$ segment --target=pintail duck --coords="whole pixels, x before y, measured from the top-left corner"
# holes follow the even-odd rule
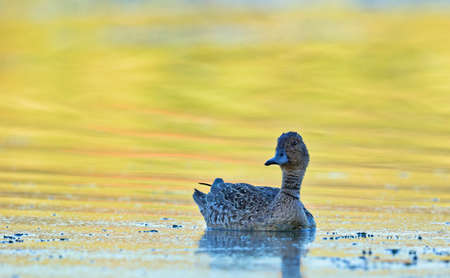
[[[288,132],[281,135],[278,139],[275,156],[264,163],[268,166],[274,164],[279,165],[282,171],[282,183],[281,188],[255,186],[244,183],[226,183],[220,178],[216,178],[211,186],[210,192],[206,194],[196,189],[193,195],[194,200],[197,204],[204,218],[208,228],[215,229],[238,230],[290,231],[315,226],[314,217],[304,206],[300,200],[300,188],[309,160],[309,154],[301,136],[295,132]]]

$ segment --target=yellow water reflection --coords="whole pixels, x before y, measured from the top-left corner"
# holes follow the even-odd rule
[[[448,271],[448,232],[450,205],[449,173],[450,41],[450,18],[448,10],[414,10],[370,11],[354,8],[316,8],[261,10],[210,8],[205,9],[171,10],[144,5],[125,10],[119,4],[63,5],[48,1],[11,2],[1,2],[0,19],[0,235],[0,267],[5,275],[34,276],[37,270],[56,276],[86,275],[94,277],[113,275],[139,276],[152,271],[161,276],[231,275],[210,268],[211,257],[207,253],[197,253],[205,225],[190,195],[198,181],[210,182],[217,176],[230,183],[243,181],[258,185],[278,185],[281,179],[279,169],[264,167],[263,162],[271,156],[278,136],[284,131],[293,130],[301,133],[310,151],[311,161],[302,190],[302,199],[315,216],[318,226],[316,238],[302,262],[303,273],[309,276],[324,275],[338,271],[354,277],[366,270],[353,260],[370,249],[369,271],[375,275],[422,273],[432,275]],[[235,276],[261,275],[278,276],[280,264],[266,258],[273,271],[264,271],[253,266],[250,272],[237,272]],[[355,235],[359,232],[373,233],[374,238],[328,238]],[[414,258],[410,251],[420,253],[417,266],[403,267]],[[399,255],[393,256],[387,250],[399,248]],[[348,263],[329,258],[349,258]]]

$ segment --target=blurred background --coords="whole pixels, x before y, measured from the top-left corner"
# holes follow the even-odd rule
[[[258,185],[280,185],[281,175],[278,167],[264,167],[263,163],[273,155],[277,137],[284,131],[296,131],[302,134],[312,158],[302,189],[302,198],[324,228],[335,223],[338,212],[356,218],[383,212],[417,213],[417,219],[404,225],[422,227],[421,219],[441,221],[448,213],[450,194],[448,179],[450,164],[450,1],[306,1],[255,1],[233,0],[151,1],[129,0],[101,1],[0,1],[0,208],[3,224],[18,225],[24,229],[35,223],[52,223],[77,219],[117,219],[139,221],[169,216],[201,223],[202,219],[190,195],[197,182],[210,182],[217,176],[229,182],[246,182]],[[50,217],[56,211],[59,219]]]
[[[138,188],[176,192],[188,200],[193,184],[198,181],[210,181],[219,176],[231,182],[246,181],[256,184],[279,184],[279,169],[263,167],[263,162],[273,154],[277,138],[283,131],[299,131],[310,149],[311,161],[304,190],[321,189],[320,184],[347,186],[351,184],[382,187],[413,171],[418,176],[427,174],[446,185],[450,161],[449,157],[450,115],[450,22],[448,1],[300,1],[0,1],[0,91],[1,95],[0,130],[0,173],[3,184],[31,182],[39,193],[42,185],[70,185],[74,183],[125,187],[125,197]],[[428,188],[424,180],[415,186]]]

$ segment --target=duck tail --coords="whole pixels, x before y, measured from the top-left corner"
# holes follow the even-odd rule
[[[212,185],[208,183],[201,182],[197,182],[199,183],[197,184],[204,185],[211,187]]]
[[[206,205],[206,194],[196,189],[194,189],[194,191],[193,198],[195,202],[196,202],[202,212],[203,209]]]

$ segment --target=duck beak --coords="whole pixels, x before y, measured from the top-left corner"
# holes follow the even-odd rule
[[[288,159],[286,155],[283,151],[277,150],[276,153],[276,155],[272,158],[266,161],[265,164],[267,166],[274,164],[280,165],[280,166],[287,163],[288,161]]]

